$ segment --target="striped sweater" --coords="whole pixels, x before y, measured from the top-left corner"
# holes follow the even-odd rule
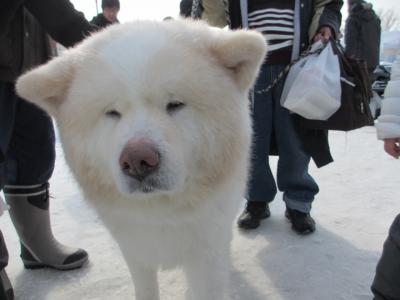
[[[267,62],[269,64],[286,64],[290,62],[294,36],[294,0],[282,0],[278,1],[258,0],[250,0],[248,3],[248,28],[261,32],[265,37],[269,44],[269,52]]]

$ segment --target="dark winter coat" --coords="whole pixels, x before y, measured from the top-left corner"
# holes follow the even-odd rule
[[[186,18],[191,16],[193,1],[194,0],[181,0],[180,3],[180,14],[182,17],[186,17]]]
[[[51,35],[53,39],[65,46],[69,47],[80,41],[95,28],[88,23],[83,14],[75,10],[72,4],[67,0],[1,0],[0,6],[0,80],[12,82],[21,74],[23,65],[34,65],[25,60],[24,53],[24,47],[26,35],[24,19],[24,8],[26,8],[39,22],[46,31]]]
[[[381,23],[379,18],[372,9],[372,5],[363,1],[360,1],[351,8],[349,15],[346,21],[345,32],[345,49],[347,55],[352,56],[366,60],[370,74],[372,74],[375,69],[379,64],[381,33]]]
[[[95,25],[101,28],[107,27],[108,26],[112,24],[114,24],[113,23],[106,19],[102,12],[98,14],[98,15],[93,18],[90,22],[90,23]],[[119,21],[116,22],[119,23]]]
[[[396,300],[400,299],[400,213],[395,219],[389,231],[389,235],[384,244],[384,247],[382,255],[376,269],[376,274],[371,289],[374,295],[374,300]]]
[[[24,37],[21,52],[22,60],[18,72],[22,72],[29,69],[33,66],[41,64],[47,61],[52,55],[49,38],[47,34],[32,15],[25,8],[23,11]],[[1,85],[0,92],[0,163],[4,159],[3,154],[4,153],[9,140],[11,137],[11,129],[14,125],[13,117],[14,115],[15,105],[14,101],[6,101],[6,99],[14,99],[14,92],[12,88],[10,90],[6,88],[6,84],[12,87],[12,84],[6,80],[0,80]]]
[[[343,4],[343,0],[296,0],[295,11],[295,24],[298,24],[297,28],[295,27],[293,51],[293,59],[297,58],[300,53],[309,47],[311,40],[321,27],[329,26],[334,34],[338,34],[341,23],[341,15],[340,11]],[[296,130],[302,142],[304,151],[311,156],[318,167],[321,167],[333,161],[330,151],[328,139],[328,132],[324,130],[318,130],[302,128],[295,123]],[[247,0],[229,0],[229,7],[230,25],[232,29],[247,27],[247,14],[242,14],[242,10],[247,7]],[[277,154],[276,147],[273,142],[270,148],[272,149],[270,154]]]
[[[67,47],[72,46],[83,39],[89,32],[97,29],[97,27],[90,25],[81,13],[75,10],[72,4],[67,0],[1,0],[0,5],[0,81],[4,82],[13,83],[18,76],[26,70],[47,60],[50,54],[48,41],[43,29],[44,29],[57,41]],[[0,163],[4,158],[4,153],[5,149],[13,122],[13,107],[10,107],[10,102],[0,100]],[[7,97],[4,90],[0,90],[0,97]],[[42,25],[38,25],[37,21]]]
[[[196,0],[195,7],[198,9],[192,13],[193,3],[195,1],[191,0],[181,0],[180,5],[180,14],[181,16],[186,18],[195,16],[195,19],[201,18],[202,14],[204,10],[202,3],[202,0]]]

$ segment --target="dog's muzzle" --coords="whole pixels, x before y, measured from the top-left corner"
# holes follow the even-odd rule
[[[138,139],[140,140],[129,141],[125,146],[122,151],[119,159],[119,163],[121,170],[123,174],[134,179],[139,182],[143,182],[150,176],[155,173],[159,169],[161,160],[161,156],[155,145],[150,141],[146,139]]]

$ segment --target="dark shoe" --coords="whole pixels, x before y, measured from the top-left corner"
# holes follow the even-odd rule
[[[260,226],[260,220],[270,217],[270,212],[268,204],[264,202],[249,201],[246,206],[245,210],[244,211],[240,216],[237,223],[238,223],[238,227],[242,229],[254,229]]]
[[[14,298],[14,293],[9,279],[6,272],[5,273],[5,269],[4,269],[0,271],[0,299],[9,300],[13,300]]]
[[[292,229],[299,234],[307,234],[311,233],[315,231],[315,222],[313,218],[311,217],[309,213],[304,213],[287,207],[286,210],[285,215],[288,220],[292,223]]]

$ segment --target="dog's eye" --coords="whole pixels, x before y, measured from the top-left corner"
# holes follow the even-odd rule
[[[174,113],[183,108],[185,105],[184,103],[177,101],[171,101],[173,102],[169,102],[166,107],[167,112],[170,114]]]
[[[105,112],[106,116],[110,117],[114,119],[120,119],[121,117],[121,113],[115,110],[110,110]]]

